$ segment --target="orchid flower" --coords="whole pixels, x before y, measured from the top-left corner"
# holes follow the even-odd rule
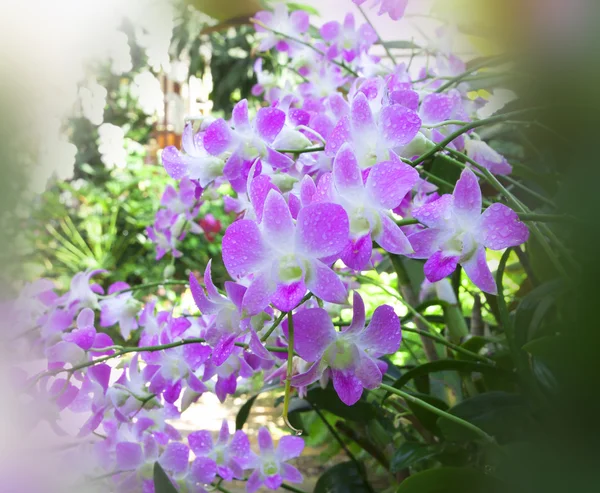
[[[328,313],[320,308],[301,310],[292,315],[295,333],[294,347],[297,353],[305,360],[312,363],[311,367],[303,374],[292,377],[292,385],[302,387],[319,380],[327,369],[331,374],[334,388],[342,401],[349,406],[355,404],[360,398],[364,388],[372,390],[378,388],[382,381],[385,363],[376,359],[384,355],[393,353],[398,350],[401,340],[400,322],[392,307],[385,305],[379,306],[374,312],[370,323],[365,328],[365,310],[363,300],[355,290],[354,297],[352,324],[340,332],[336,331]]]
[[[169,146],[164,149],[161,156],[162,161],[166,171],[173,178],[177,180],[188,178],[198,181],[201,187],[206,187],[216,179],[222,175],[225,162],[222,158],[209,154],[204,147],[202,139],[203,135],[199,132],[194,135],[192,122],[186,122],[182,136],[182,152],[173,146]]]
[[[319,259],[338,255],[347,243],[349,228],[347,215],[342,207],[336,204],[312,204],[302,209],[294,222],[289,208],[282,195],[273,190],[268,190],[260,225],[250,220],[236,221],[228,228],[223,239],[223,260],[228,271],[234,278],[253,276],[249,286],[243,297],[242,307],[250,316],[259,313],[270,303],[282,311],[288,311],[297,305],[308,289],[321,299],[335,303],[344,303],[347,292],[334,271]]]
[[[346,265],[356,270],[362,270],[368,266],[371,256],[373,239],[388,252],[396,254],[408,254],[414,252],[407,238],[391,217],[391,210],[398,206],[415,185],[418,179],[418,172],[408,165],[398,160],[379,163],[370,169],[365,181],[356,157],[349,144],[345,142],[335,157],[331,181],[325,175],[319,183],[319,189],[330,183],[330,193],[333,201],[343,206],[350,220],[350,239],[341,256]]]
[[[195,467],[199,473],[204,468],[204,478],[209,480],[204,483],[210,483],[217,474],[225,480],[230,481],[235,478],[244,479],[244,470],[251,456],[250,444],[245,432],[238,430],[231,436],[227,421],[223,420],[216,442],[214,442],[211,433],[207,431],[198,431],[188,434],[188,441],[190,448],[200,462]]]
[[[281,486],[284,481],[291,483],[301,483],[303,480],[302,474],[293,466],[287,463],[289,460],[300,456],[304,448],[304,442],[301,437],[289,436],[285,436],[281,438],[276,449],[270,434],[266,428],[263,427],[258,430],[258,440],[260,451],[259,455],[254,454],[250,459],[247,468],[254,469],[247,481],[246,490],[249,493],[253,493],[259,489],[263,484],[268,488],[272,490],[276,490]]]
[[[392,159],[389,153],[399,151],[414,139],[421,127],[421,120],[416,112],[400,104],[394,104],[383,106],[378,116],[374,118],[369,102],[364,93],[358,92],[351,102],[350,115],[341,119],[332,132],[327,142],[325,151],[330,155],[335,155],[345,142],[349,142],[355,153],[361,168],[368,168],[376,163]]]
[[[302,34],[308,30],[309,26],[309,14],[301,10],[295,11],[288,15],[288,10],[285,3],[277,3],[274,7],[273,12],[263,11],[257,12],[254,17],[271,30],[266,29],[259,24],[255,25],[257,32],[262,33],[262,38],[258,48],[259,51],[267,51],[274,47],[279,51],[290,51],[298,45],[287,39],[283,39],[277,34],[271,31],[272,30],[290,37],[300,39]]]
[[[493,204],[481,214],[482,196],[477,178],[471,170],[464,169],[452,195],[447,194],[413,211],[413,216],[429,228],[411,235],[409,239],[415,251],[414,258],[427,259],[424,269],[427,279],[431,282],[437,282],[453,273],[459,263],[472,282],[483,291],[493,294],[497,294],[496,284],[486,261],[485,249],[500,250],[526,242],[529,235],[528,228],[520,222],[517,214],[505,205],[498,203]]]

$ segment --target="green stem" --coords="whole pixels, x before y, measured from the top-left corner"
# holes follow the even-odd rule
[[[313,147],[299,150],[285,149],[277,149],[276,151],[280,153],[288,153],[299,154],[317,152],[324,151],[326,147],[322,146],[318,146],[320,147]]]
[[[174,348],[190,344],[204,343],[207,341],[202,338],[193,338],[189,339],[185,339],[171,343],[153,346],[131,347],[112,346],[107,348],[96,348],[91,350],[96,351],[103,351],[117,349],[115,353],[108,355],[72,367],[48,371],[41,374],[35,379],[36,382],[46,376],[54,376],[65,372],[71,374],[75,372],[110,360],[130,353],[153,352]],[[288,352],[288,349],[274,346],[265,346],[266,349],[272,352]],[[250,346],[246,343],[236,342],[235,345],[242,348],[246,349]]]
[[[462,354],[492,365],[497,363],[493,360],[477,353],[468,350],[458,345],[452,343],[441,337],[426,331],[425,332],[415,328],[402,327],[402,332],[416,333],[423,336],[430,338],[443,345],[453,350],[458,353]]]
[[[259,20],[254,18],[250,18],[250,22],[260,26],[265,29],[277,35],[307,47],[311,49],[322,56],[326,58],[326,53],[312,45],[310,43],[275,30],[267,26]],[[359,77],[359,74],[344,64],[335,60],[329,60],[333,63],[339,66],[355,77]]]
[[[411,306],[411,308],[418,303],[418,298],[413,288],[407,272],[402,260],[398,255],[390,254],[389,256],[397,276],[397,289],[405,301],[406,306]],[[435,346],[430,339],[421,337],[421,342],[426,356],[429,361],[433,361],[438,359],[438,355]],[[415,322],[418,328],[422,331],[426,332],[429,327],[423,323],[419,318]],[[416,309],[415,313],[419,313]]]
[[[369,18],[364,10],[361,6],[357,4],[357,6],[365,20],[373,30],[377,36],[387,55],[390,59],[394,65],[397,65],[397,61],[377,31],[375,27]]]
[[[493,437],[489,435],[478,427],[469,422],[442,410],[414,396],[386,384],[382,384],[380,388],[398,396],[412,403],[420,406],[439,416],[449,420],[461,426],[470,430],[475,433],[488,443],[492,444],[496,443]]]
[[[515,116],[534,111],[536,108],[531,108],[529,109],[519,110],[503,114],[497,115],[484,119],[472,122],[462,127],[453,133],[441,142],[437,144],[431,149],[420,156],[414,161],[412,161],[412,165],[415,166],[425,161],[434,155],[439,151],[445,148],[457,138],[469,131],[482,126],[503,122]]]
[[[267,331],[261,338],[261,342],[266,342],[275,329],[280,325],[283,320],[287,315],[287,312],[282,312],[275,320],[271,326]],[[312,297],[312,293],[308,293],[294,308],[295,309],[302,305]]]
[[[371,486],[366,477],[359,461],[349,449],[346,444],[339,435],[333,426],[329,422],[317,406],[312,403],[310,403],[311,406],[316,413],[336,440],[340,445],[348,457],[355,465],[357,470],[361,476],[366,487],[372,492]]]
[[[440,93],[453,86],[453,85],[462,81],[476,71],[490,65],[498,60],[502,61],[503,57],[498,57],[492,60],[486,59],[478,63],[473,65],[464,72],[450,79],[444,84],[438,88],[435,92]]]
[[[121,290],[115,292],[105,296],[105,297],[114,296],[125,293],[129,292],[133,292],[153,287],[161,286],[174,285],[185,285],[189,284],[188,281],[178,280],[162,280],[164,281],[159,281],[142,284],[125,289]]]
[[[290,422],[288,418],[291,389],[291,383],[293,368],[294,344],[294,326],[292,312],[287,312],[288,328],[288,338],[287,361],[285,384],[285,390],[283,406],[283,419],[287,426],[297,434],[301,434],[301,430],[296,429]]]

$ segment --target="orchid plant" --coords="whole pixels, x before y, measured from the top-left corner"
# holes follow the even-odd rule
[[[185,492],[227,491],[228,482],[242,482],[249,493],[261,489],[302,491],[303,475],[293,461],[304,452],[302,414],[315,414],[350,459],[334,477],[344,491],[375,491],[370,481],[376,477],[393,491],[418,475],[417,461],[438,454],[449,424],[454,438],[462,430],[481,446],[498,446],[494,434],[449,407],[458,401],[480,395],[486,384],[480,378],[430,396],[428,374],[441,369],[506,377],[495,358],[501,343],[491,338],[468,339],[483,311],[505,329],[509,323],[503,275],[512,248],[523,263],[528,255],[522,248],[531,235],[552,254],[554,237],[540,213],[532,212],[506,183],[517,183],[524,194],[530,191],[511,175],[512,165],[476,132],[485,125],[515,118],[510,112],[484,119],[477,114],[487,102],[473,97],[466,75],[475,73],[453,54],[440,54],[421,68],[382,55],[380,40],[368,19],[361,26],[352,15],[312,30],[308,13],[279,5],[271,12],[258,12],[253,20],[260,37],[258,56],[277,51],[293,76],[284,85],[257,88],[265,102],[258,108],[241,99],[229,117],[186,122],[180,148],[168,147],[161,152],[164,169],[178,183],[165,189],[155,221],[146,231],[156,246],[156,258],[177,259],[187,233],[213,235],[222,225],[212,217],[197,218],[203,201],[220,200],[235,216],[222,237],[222,260],[230,278],[221,287],[212,278],[211,265],[199,265],[188,279],[167,279],[148,285],[113,284],[106,291],[99,285],[103,272],[80,272],[62,295],[49,280],[33,281],[7,309],[19,357],[33,355],[46,361],[42,372],[21,364],[18,371],[26,397],[51,410],[34,418],[47,421],[57,434],[75,439],[64,455],[71,458],[75,449],[86,479],[100,481],[108,491]],[[292,433],[281,437],[276,447],[267,428],[258,429],[256,448],[251,434],[243,430],[253,398],[239,414],[234,434],[226,420],[217,436],[198,428],[184,437],[175,424],[206,393],[215,393],[222,403],[259,376],[266,391],[282,395],[283,420]],[[136,294],[158,286],[189,286],[194,306]],[[406,0],[354,1],[396,21],[404,15]],[[415,333],[434,350],[413,354],[407,367],[400,351],[404,340],[416,344]],[[394,451],[399,442],[431,451],[407,461]],[[65,411],[85,417],[73,434],[60,417]],[[356,408],[364,422],[352,428],[342,423]],[[115,345],[106,329],[114,326],[126,345]],[[372,301],[373,290],[380,290],[389,302]],[[326,479],[317,483],[316,492],[329,491]],[[365,470],[364,460],[378,464],[376,471]],[[435,318],[429,308],[442,308],[443,318]],[[468,308],[464,301],[468,295],[479,301]],[[260,70],[260,81],[277,81]],[[389,279],[398,283],[398,291],[388,287]],[[455,173],[439,173],[440,165]]]

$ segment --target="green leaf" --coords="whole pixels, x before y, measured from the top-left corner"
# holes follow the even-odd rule
[[[345,462],[336,465],[327,470],[318,480],[312,493],[369,493],[369,489],[365,485],[363,480],[354,462]]]
[[[421,365],[408,371],[393,383],[392,387],[400,389],[411,380],[432,373],[444,371],[455,371],[463,373],[472,373],[476,372],[486,374],[491,374],[499,376],[503,376],[508,379],[515,380],[515,375],[503,369],[484,363],[472,361],[450,360],[438,360]],[[390,395],[389,392],[385,395],[384,400]]]
[[[396,491],[397,493],[494,493],[500,489],[500,483],[497,479],[470,468],[462,468],[443,467],[436,469],[432,469],[415,474],[403,481]]]
[[[396,473],[415,464],[420,461],[434,456],[437,452],[434,447],[422,443],[414,442],[404,442],[395,452],[390,463],[390,473]]]
[[[362,399],[352,406],[348,406],[341,401],[332,386],[329,386],[325,389],[318,387],[311,389],[307,394],[306,399],[318,408],[326,410],[340,417],[348,420],[364,422],[376,417],[376,411],[373,405]]]
[[[320,16],[320,14],[318,10],[314,7],[313,6],[301,3],[293,2],[289,2],[288,1],[287,6],[290,11],[299,10],[301,10],[306,12],[312,15],[319,16]]]
[[[248,399],[242,406],[238,412],[236,419],[236,430],[242,429],[248,418],[252,407],[254,403],[257,398],[261,393],[270,391],[276,389],[281,388],[281,385],[277,384],[269,385],[264,387],[256,394]]]
[[[158,462],[154,462],[153,477],[155,493],[178,493],[177,490],[170,479],[165,472]]]
[[[420,49],[421,47],[413,42],[409,40],[396,40],[394,41],[388,41],[379,43],[377,44],[381,44],[387,48],[402,49]]]
[[[241,430],[246,422],[249,416],[252,407],[255,401],[259,394],[256,394],[246,401],[239,410],[236,416],[236,430]]]
[[[535,423],[522,397],[518,395],[504,392],[488,392],[465,400],[452,408],[447,412],[475,425],[494,437],[502,444],[512,440],[523,439],[534,428]],[[475,434],[466,428],[457,424],[441,416],[438,420],[438,425],[446,439],[456,441],[471,440],[476,438]]]

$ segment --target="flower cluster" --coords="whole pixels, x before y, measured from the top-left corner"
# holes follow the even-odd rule
[[[266,428],[258,432],[259,455],[251,451],[249,437],[239,429],[232,437],[225,422],[216,442],[207,431],[196,431],[183,439],[172,423],[207,391],[224,401],[258,373],[267,372],[265,380],[287,381],[286,402],[290,386],[304,396],[315,382],[325,387],[330,380],[342,403],[353,406],[366,391],[379,389],[388,365],[379,358],[397,352],[401,342],[401,323],[392,306],[380,305],[368,317],[354,275],[374,268],[388,255],[423,260],[427,291],[434,282],[443,287],[458,265],[481,291],[496,293],[496,286],[486,260],[486,249],[499,250],[524,243],[529,231],[512,209],[495,202],[482,213],[483,199],[477,173],[510,174],[509,162],[460,123],[475,120],[477,107],[461,87],[438,91],[451,58],[441,58],[414,78],[407,65],[394,66],[370,53],[378,37],[370,25],[357,26],[353,16],[321,26],[318,39],[309,38],[309,16],[280,6],[255,16],[261,52],[276,49],[287,55],[290,67],[299,74],[294,87],[269,87],[270,76],[261,70],[255,94],[264,94],[265,104],[254,108],[246,99],[236,104],[230,118],[207,118],[198,124],[186,123],[181,148],[167,147],[161,155],[166,172],[180,184],[166,189],[155,222],[146,232],[157,245],[157,260],[166,254],[181,256],[178,246],[188,232],[205,233],[211,242],[222,225],[210,215],[195,223],[202,201],[229,189],[224,205],[237,216],[226,229],[222,243],[222,260],[230,278],[220,290],[212,280],[212,260],[195,270],[204,270],[202,281],[191,272],[188,287],[199,311],[159,305],[156,298],[137,302],[135,288],[120,282],[105,290],[91,282],[101,271],[87,271],[74,276],[69,290],[60,296],[51,282],[44,280],[28,286],[11,311],[22,352],[36,354],[46,360],[45,372],[27,375],[29,399],[47,401],[53,412],[40,416],[65,434],[61,410],[86,416],[76,435],[91,438],[94,446],[81,448],[89,458],[89,475],[104,477],[116,491],[151,491],[151,465],[157,462],[183,491],[204,492],[215,481],[245,480],[249,493],[263,486],[277,490],[284,482],[301,483],[303,475],[286,461],[302,454],[303,439],[285,435],[276,450]],[[451,193],[441,194],[418,158],[452,136],[446,148],[464,158],[462,174]],[[353,319],[337,331],[329,311],[348,306],[352,289]],[[406,1],[374,1],[393,20],[403,16]],[[138,346],[116,346],[108,333],[117,334],[125,341],[139,340]],[[100,330],[96,329],[95,311],[100,311]]]

